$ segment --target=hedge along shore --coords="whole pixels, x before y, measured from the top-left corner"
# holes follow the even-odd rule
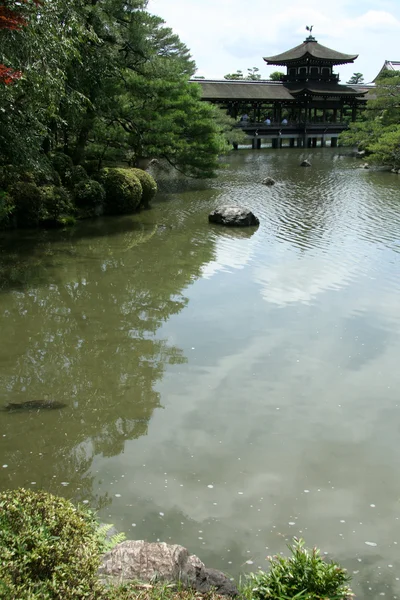
[[[97,161],[88,161],[82,165],[74,165],[70,157],[61,153],[55,153],[46,167],[31,171],[22,171],[9,166],[0,167],[0,229],[15,228],[32,228],[43,227],[47,228],[64,227],[74,224],[77,219],[89,218],[105,214],[132,214],[143,208],[148,208],[157,191],[157,184],[153,177],[145,171],[137,168],[108,167],[99,169]]]

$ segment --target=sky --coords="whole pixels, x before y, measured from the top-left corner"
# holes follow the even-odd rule
[[[386,60],[400,60],[400,0],[290,0],[273,2],[266,0],[149,0],[148,7],[149,12],[159,15],[180,37],[190,50],[198,69],[196,75],[212,79],[222,79],[225,74],[235,72],[239,69],[246,73],[249,67],[258,67],[264,79],[272,72],[282,67],[267,67],[262,57],[278,54],[302,43],[307,35],[306,25],[313,25],[313,34],[318,42],[340,52],[359,55],[354,64],[337,66],[334,71],[339,74],[343,84],[354,72],[362,72],[365,82],[373,81]]]

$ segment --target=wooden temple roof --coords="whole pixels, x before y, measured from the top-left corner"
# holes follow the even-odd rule
[[[202,90],[202,99],[207,100],[292,100],[294,99],[290,91],[279,82],[260,81],[210,80],[193,80],[200,85]]]
[[[314,95],[321,95],[353,97],[364,96],[367,90],[359,89],[355,89],[351,86],[327,82],[328,83],[311,81],[306,84],[300,82],[286,83],[285,85],[289,90],[292,95],[298,95],[304,93],[308,93]]]
[[[265,81],[217,80],[208,80],[196,79],[191,81],[199,84],[202,91],[202,99],[212,101],[240,100],[249,101],[295,101],[296,97],[301,94],[307,92],[313,95],[327,96],[358,97],[362,98],[369,89],[367,86],[349,86],[326,82],[300,82],[286,83]]]
[[[305,59],[309,59],[312,62],[325,63],[333,65],[338,64],[342,64],[354,62],[358,55],[351,55],[338,52],[320,44],[311,35],[301,44],[287,51],[280,54],[268,57],[264,57],[264,61],[271,65],[289,65],[304,62]]]

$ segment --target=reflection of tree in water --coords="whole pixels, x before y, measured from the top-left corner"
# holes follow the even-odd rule
[[[200,272],[203,264],[212,259],[212,238],[204,227],[198,228],[190,222],[176,231],[151,225],[140,226],[131,219],[112,219],[107,223],[87,224],[84,237],[68,232],[51,241],[52,234],[28,235],[21,243],[18,237],[5,238],[1,254],[2,293],[0,297],[0,326],[5,339],[11,342],[0,353],[0,381],[5,403],[47,398],[67,403],[67,408],[40,413],[4,414],[3,433],[16,441],[6,447],[6,459],[16,466],[18,485],[32,479],[32,472],[41,472],[45,488],[54,474],[67,481],[80,480],[81,498],[92,497],[93,477],[89,470],[95,455],[113,456],[123,452],[125,441],[145,435],[154,409],[160,407],[160,397],[154,386],[162,378],[166,364],[179,364],[186,360],[179,349],[156,336],[157,329],[174,314],[179,313],[188,301],[181,292]],[[30,460],[29,451],[37,458]]]

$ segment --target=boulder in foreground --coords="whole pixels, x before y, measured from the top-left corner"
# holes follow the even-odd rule
[[[139,540],[122,542],[104,555],[99,572],[100,579],[106,584],[120,584],[135,580],[144,581],[151,581],[155,579],[173,582],[180,582],[185,586],[203,593],[215,589],[218,594],[234,597],[238,595],[237,589],[233,584],[222,572],[211,569],[207,569],[197,556],[189,554],[187,549],[179,545],[172,545],[160,542],[154,543]]]
[[[248,226],[255,226],[259,225],[259,219],[249,210],[243,207],[226,205],[216,209],[209,214],[209,222],[220,224],[227,226],[243,227]]]
[[[307,160],[303,160],[300,164],[300,166],[305,167],[311,167],[311,163]]]

